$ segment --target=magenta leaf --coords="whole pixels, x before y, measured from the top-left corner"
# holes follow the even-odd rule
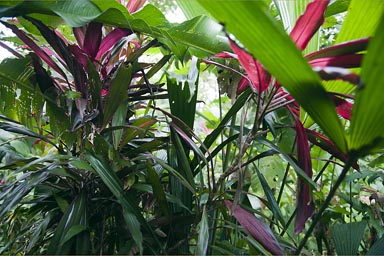
[[[251,236],[255,239],[267,250],[273,255],[283,255],[284,252],[270,228],[264,223],[257,218],[252,214],[242,208],[238,205],[236,205],[232,213],[232,214],[240,224],[240,225],[246,229]],[[227,200],[224,201],[227,208],[231,211],[232,205],[233,203]]]
[[[102,23],[95,22],[91,22],[88,26],[86,30],[83,47],[83,50],[87,53],[89,57],[92,61],[95,59],[96,55],[98,52],[101,41],[102,35]]]
[[[43,23],[40,21],[30,17],[26,17],[31,23],[37,27],[42,35],[59,56],[64,60],[67,65],[69,70],[72,74],[75,82],[76,90],[81,93],[83,98],[86,98],[87,94],[87,88],[85,83],[86,81],[86,75],[84,71],[83,67],[77,59],[72,54],[69,48],[63,40],[53,31]]]
[[[249,83],[248,79],[247,79],[243,77],[242,77],[238,84],[237,88],[237,92],[239,93],[243,91],[249,84]]]
[[[65,74],[61,69],[49,56],[44,50],[40,47],[30,38],[22,31],[20,30],[14,25],[1,21],[0,21],[3,25],[12,30],[13,33],[17,35],[18,38],[22,41],[38,56],[47,63],[47,65],[53,69],[61,75],[62,75],[62,77],[66,79],[66,75]]]
[[[109,33],[106,37],[102,39],[99,49],[96,55],[95,59],[98,60],[109,50],[122,38],[133,33],[131,32],[133,31],[126,29],[117,28]]]
[[[252,87],[261,92],[262,92],[267,88],[269,84],[265,81],[264,72],[264,70],[261,64],[254,59],[254,57],[245,50],[240,47],[234,42],[230,39],[229,38],[230,44],[230,46],[234,52],[238,57],[238,59],[241,65],[245,70],[247,73],[247,75],[252,83]]]
[[[319,58],[347,55],[360,52],[366,50],[367,47],[369,42],[369,38],[363,38],[365,39],[360,39],[342,43],[340,44],[334,45],[306,55],[305,58],[309,60],[313,60]]]
[[[86,26],[82,26],[84,27],[77,27],[73,28],[73,33],[80,48],[82,49],[84,44],[85,35],[85,31],[84,31]]]
[[[300,16],[290,34],[292,39],[300,50],[304,50],[310,40],[323,23],[325,18],[323,16],[326,8],[330,0],[315,0],[308,4],[304,14]]]
[[[350,120],[352,111],[353,104],[344,99],[341,98],[334,95],[332,95],[332,99],[335,104],[336,108],[338,114],[345,119]]]
[[[347,54],[349,55],[334,56],[315,59],[309,61],[310,65],[313,66],[321,66],[319,67],[332,66],[336,67],[351,68],[360,67],[362,59],[363,59],[364,55],[362,54]]]
[[[298,234],[304,229],[306,221],[313,215],[315,208],[314,203],[312,199],[312,193],[308,184],[304,182],[301,178],[298,178],[298,183],[297,206],[297,211],[295,223],[295,234]],[[297,136],[296,138],[298,159],[298,164],[302,169],[308,176],[310,178],[312,178],[312,165],[311,161],[310,150],[306,133],[304,128],[300,120],[295,117],[295,128]]]
[[[233,53],[227,52],[223,51],[225,52],[223,52],[213,55],[213,57],[220,58],[236,58],[237,60],[237,55]]]
[[[313,70],[319,74],[322,79],[326,81],[331,80],[338,80],[336,79],[342,80],[348,82],[352,84],[359,85],[360,83],[360,76],[354,73],[347,69],[332,66],[324,67],[315,66],[314,68],[313,66]]]
[[[75,45],[70,45],[69,48],[70,51],[77,60],[83,66],[84,70],[87,70],[88,66],[87,68],[88,62],[87,64],[88,59],[87,54],[81,49],[76,45],[74,44]]]

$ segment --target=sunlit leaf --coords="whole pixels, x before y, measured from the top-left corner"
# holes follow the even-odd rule
[[[362,83],[362,87],[358,89],[355,98],[355,103],[352,112],[350,136],[349,144],[351,152],[360,155],[365,155],[381,145],[382,145],[384,136],[382,127],[384,127],[384,113],[382,107],[382,86],[380,86],[384,81],[384,59],[380,57],[383,53],[384,36],[382,32],[384,29],[384,15],[383,15],[374,37],[368,47],[368,52],[363,62],[361,74]]]

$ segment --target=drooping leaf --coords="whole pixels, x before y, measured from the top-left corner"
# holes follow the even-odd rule
[[[313,215],[315,208],[314,203],[312,199],[312,193],[310,188],[308,184],[304,182],[300,177],[298,181],[297,204],[297,209],[295,225],[295,233],[298,234],[304,229],[306,221]],[[310,179],[312,179],[312,163],[308,141],[306,133],[304,128],[301,122],[298,118],[295,118],[296,141],[297,147],[298,160],[298,164],[303,170]]]
[[[36,55],[37,55],[48,64],[48,65],[65,78],[67,78],[65,74],[61,69],[48,55],[45,51],[41,48],[30,38],[22,31],[20,30],[14,25],[1,21],[2,24],[8,28],[12,30],[12,32],[18,36],[24,43],[34,51]]]
[[[232,213],[231,213],[236,219],[240,224],[243,227],[247,230],[250,235],[254,238],[273,255],[280,255],[285,254],[281,247],[276,238],[269,227],[252,214],[240,207],[240,206],[236,205]],[[232,205],[231,201],[225,200],[224,202],[227,208],[231,211]]]

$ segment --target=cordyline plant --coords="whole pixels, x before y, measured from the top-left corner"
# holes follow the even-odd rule
[[[189,41],[190,34],[213,22],[205,18],[194,19],[184,24],[169,24],[162,13],[152,5],[143,6],[146,1],[129,1],[124,5],[111,1],[83,1],[48,2],[30,1],[0,4],[1,17],[18,17],[0,21],[18,37],[9,39],[28,51],[26,57],[15,49],[8,48],[19,59],[7,59],[1,65],[1,97],[5,104],[1,105],[1,129],[16,135],[13,139],[5,140],[2,146],[2,169],[7,175],[0,194],[0,221],[3,234],[0,249],[2,253],[93,254],[154,254],[179,253],[189,235],[189,226],[195,223],[191,205],[185,205],[186,201],[178,197],[175,187],[188,186],[190,200],[195,189],[173,165],[156,157],[157,152],[170,148],[167,133],[161,134],[160,123],[167,115],[171,125],[173,139],[175,130],[184,135],[178,126],[184,123],[177,116],[155,107],[155,100],[168,98],[168,94],[161,83],[151,84],[150,78],[175,59],[184,62],[184,58],[188,60],[192,53],[206,56],[225,48],[225,43],[205,32]],[[157,63],[145,63],[139,58],[152,49],[164,55]],[[14,139],[30,148],[29,154],[21,155],[11,144]],[[63,20],[73,28],[71,32],[58,29]],[[169,83],[177,84],[177,79],[169,78]],[[185,209],[182,214],[177,209]]]

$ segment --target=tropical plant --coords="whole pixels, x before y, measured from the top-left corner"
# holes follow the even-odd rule
[[[299,254],[303,251],[323,253],[323,245],[329,254],[378,254],[384,245],[382,225],[382,192],[376,190],[383,184],[380,97],[383,62],[380,58],[384,24],[384,4],[378,1],[272,1],[227,1],[177,1],[189,20],[180,24],[171,24],[155,6],[141,1],[76,1],[25,1],[0,3],[1,22],[16,35],[2,38],[16,45],[8,49],[16,58],[4,60],[0,65],[1,118],[0,249],[1,253],[54,254]],[[208,72],[215,73],[220,88],[219,115],[213,113],[208,104],[201,111],[199,93],[208,84],[200,78]],[[334,44],[320,50],[318,31],[325,19],[331,22],[334,15],[345,11],[347,15]],[[203,135],[196,125],[205,124]]]

